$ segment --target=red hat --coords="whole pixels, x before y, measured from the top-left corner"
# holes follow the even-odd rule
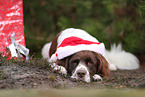
[[[98,40],[90,35],[86,32],[84,30],[78,29],[71,28],[67,29],[61,32],[61,33],[58,39],[58,44],[56,52],[51,57],[50,62],[55,62],[58,58],[59,60],[74,54],[80,51],[88,50],[91,51],[96,52],[102,55],[104,55],[105,49],[105,47],[103,43],[98,42]]]

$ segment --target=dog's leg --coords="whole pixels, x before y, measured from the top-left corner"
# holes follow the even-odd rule
[[[64,68],[66,67],[60,66],[57,65],[54,69],[54,71],[58,71],[58,72],[66,77],[67,75],[67,70]]]
[[[57,72],[65,76],[66,78],[67,74],[67,69],[66,71],[65,67],[57,65],[55,64],[57,63],[52,63],[51,65],[51,69],[52,67],[54,71],[59,71]]]
[[[100,75],[96,74],[93,76],[93,80],[96,81],[102,81],[102,79]]]

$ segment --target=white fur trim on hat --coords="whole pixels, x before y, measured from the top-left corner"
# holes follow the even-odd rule
[[[71,46],[61,47],[57,48],[56,54],[58,59],[62,59],[76,53],[80,51],[88,50],[91,51],[96,52],[102,55],[104,55],[105,47],[103,43],[99,44],[100,45],[96,44],[85,45],[83,44],[75,46]]]

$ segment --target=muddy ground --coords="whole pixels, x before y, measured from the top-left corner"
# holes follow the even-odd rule
[[[63,78],[65,77],[61,75],[56,73],[53,73],[51,68],[49,67],[47,62],[45,60],[39,59],[31,59],[28,61],[19,61],[12,59],[7,61],[6,58],[4,58],[0,57],[0,89],[18,89],[23,88],[21,89],[41,88],[45,89],[54,88],[60,88],[58,89],[64,88],[62,89],[69,88],[95,88],[99,89],[113,88],[138,88],[145,87],[145,70],[144,66],[145,66],[144,62],[144,58],[141,63],[142,64],[140,69],[136,70],[129,71],[127,70],[122,70],[124,71],[119,70],[115,71],[111,71],[111,74],[109,79],[105,79],[102,81],[88,83],[82,82],[72,82],[69,77]]]

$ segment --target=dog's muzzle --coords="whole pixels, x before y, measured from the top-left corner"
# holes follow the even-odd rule
[[[84,78],[87,72],[84,70],[80,70],[77,72],[77,76],[80,78]]]
[[[86,65],[85,64],[85,63],[80,62],[78,66],[77,66],[75,70],[72,74],[71,78],[74,80],[81,81],[90,82],[91,80],[90,81],[90,76],[89,71]]]

